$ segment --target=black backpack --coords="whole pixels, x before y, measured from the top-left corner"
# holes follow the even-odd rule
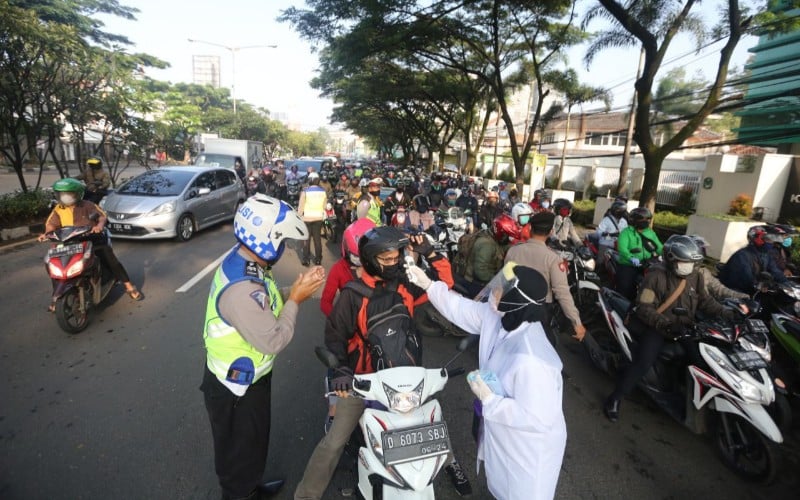
[[[417,366],[421,364],[422,348],[413,319],[401,296],[397,291],[397,284],[384,287],[380,285],[374,289],[359,280],[349,281],[345,286],[363,297],[361,308],[366,308],[366,325],[358,324],[356,335],[361,336],[367,349],[363,350],[362,356],[368,356],[373,371],[400,366]]]

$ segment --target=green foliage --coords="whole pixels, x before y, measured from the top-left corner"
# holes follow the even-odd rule
[[[653,218],[653,225],[669,229],[678,232],[685,232],[688,222],[688,216],[683,214],[678,214],[668,211],[659,211],[654,213]]]
[[[53,198],[51,190],[36,189],[25,192],[18,192],[6,194],[0,196],[0,227],[6,228],[17,227],[17,226],[42,222],[49,212],[49,205]]]
[[[748,217],[752,216],[752,198],[745,194],[738,194],[730,203],[728,214],[730,215]]]
[[[695,200],[694,189],[689,186],[683,185],[679,192],[678,198],[675,204],[675,209],[680,212],[688,214],[694,212]]]

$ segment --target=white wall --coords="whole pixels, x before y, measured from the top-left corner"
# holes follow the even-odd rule
[[[707,248],[707,255],[722,262],[726,262],[735,251],[747,245],[747,230],[752,226],[762,224],[757,221],[725,221],[697,215],[690,215],[686,235],[701,235],[709,244]]]
[[[606,212],[613,202],[615,200],[612,198],[602,198],[598,197],[595,201],[596,205],[593,217],[593,224],[596,226],[601,222]],[[639,200],[629,200],[627,204],[627,209],[629,212],[633,209],[639,206]]]
[[[696,208],[696,214],[726,214],[733,199],[740,194],[744,194],[752,198],[754,207],[765,207],[764,217],[766,221],[774,222],[778,216],[793,156],[787,155],[766,154],[758,158],[753,172],[734,172],[738,157],[734,155],[711,155],[707,157],[706,168],[703,174],[703,179],[709,177],[714,180],[711,189],[700,188]]]

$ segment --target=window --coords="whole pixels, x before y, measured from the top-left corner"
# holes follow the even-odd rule
[[[555,132],[550,132],[546,134],[545,134],[543,138],[542,144],[544,145],[553,144],[556,142],[556,136]]]
[[[227,186],[233,185],[235,182],[235,178],[233,173],[229,171],[223,170],[217,170],[216,173],[216,177],[217,185],[221,188]]]
[[[602,145],[602,138],[603,138],[602,134],[597,133],[593,132],[587,132],[585,138],[584,145],[590,145],[597,146]]]
[[[209,172],[204,172],[197,178],[193,184],[194,187],[201,188],[205,187],[213,191],[216,187],[215,182],[215,174],[214,170]]]

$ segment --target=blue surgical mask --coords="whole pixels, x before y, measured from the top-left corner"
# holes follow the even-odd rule
[[[787,248],[790,247],[791,247],[793,241],[791,237],[788,237],[784,239],[782,245]]]

